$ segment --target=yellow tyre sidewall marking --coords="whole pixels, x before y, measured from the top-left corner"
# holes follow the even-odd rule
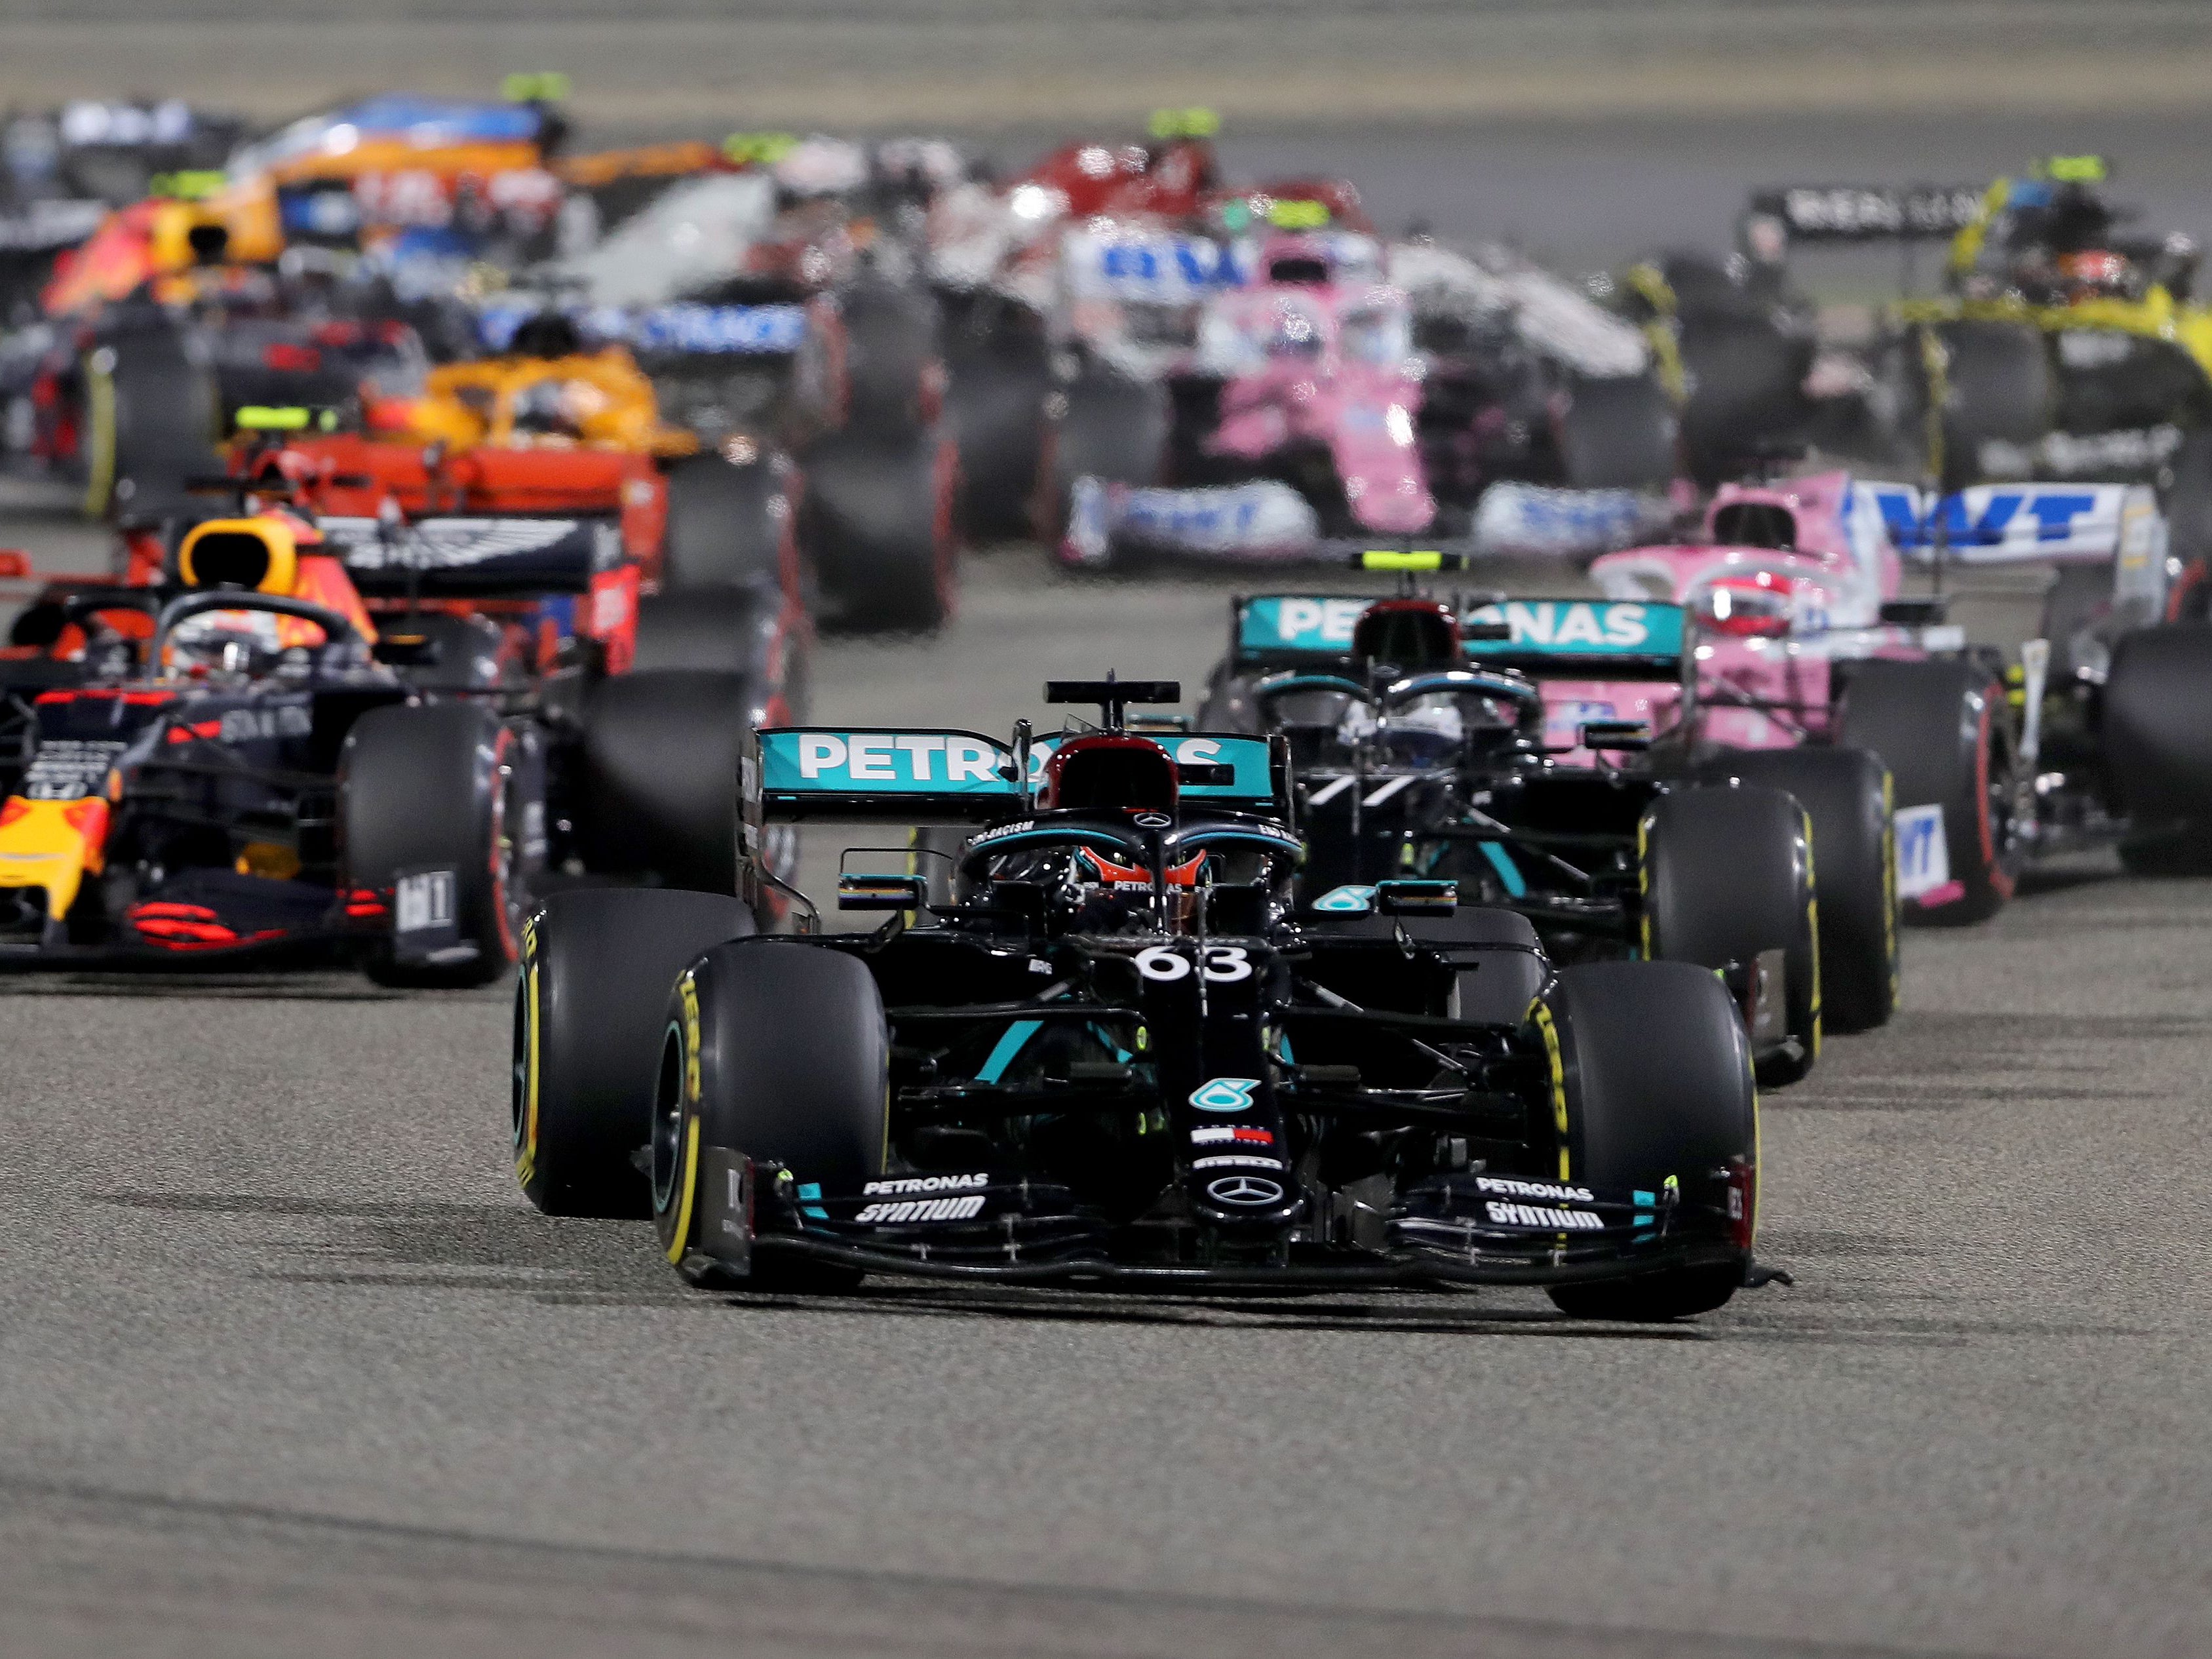
[[[539,1127],[542,1019],[539,1004],[539,969],[533,952],[526,969],[526,1048],[525,1094],[522,1139],[516,1162],[516,1172],[520,1183],[526,1190],[534,1178]]]
[[[680,1265],[686,1253],[693,1216],[700,1124],[697,1117],[688,1114],[683,1155],[683,1166],[678,1175],[678,1205],[672,1238],[665,1253],[672,1265]]]
[[[82,510],[87,517],[103,517],[110,504],[115,478],[117,440],[115,391],[112,374],[90,367],[87,380],[88,408],[87,434],[90,441],[87,448],[88,471],[87,485]]]
[[[1559,1179],[1564,1182],[1571,1178],[1571,1168],[1568,1142],[1569,1118],[1560,1043],[1552,1011],[1540,1000],[1532,1003],[1530,1013],[1540,1032],[1546,1049],[1551,1088],[1555,1129],[1559,1139]]]
[[[1656,960],[1653,949],[1650,899],[1650,875],[1649,855],[1650,818],[1647,815],[1638,822],[1637,848],[1640,918],[1640,945],[1643,960]]]
[[[1822,994],[1818,911],[1813,825],[1809,814],[1800,811],[1806,848],[1806,869],[1808,893],[1807,916],[1812,961],[1810,1060],[1818,1060],[1822,1039]]]
[[[1886,957],[1889,979],[1889,1007],[1893,1012],[1901,1003],[1901,961],[1897,927],[1898,899],[1896,848],[1893,821],[1893,778],[1885,769],[1883,778],[1884,826],[1884,931]]]
[[[683,1012],[684,1127],[681,1160],[672,1196],[677,1212],[666,1254],[671,1265],[680,1265],[686,1253],[690,1235],[696,1194],[700,1128],[698,1109],[702,1091],[700,1006],[695,975],[687,970],[678,985]]]

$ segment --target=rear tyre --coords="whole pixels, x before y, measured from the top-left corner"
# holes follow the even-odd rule
[[[1948,394],[1942,413],[1946,489],[1960,488],[1980,479],[1989,469],[1990,447],[1996,444],[2022,453],[2021,459],[2033,465],[2029,452],[2049,433],[2056,410],[2057,390],[2044,336],[2034,325],[1996,321],[1958,321],[1940,325],[1936,331],[1948,356],[1945,372]],[[1907,338],[1910,369],[1924,409],[1928,385],[1912,339]]]
[[[1045,402],[1052,386],[1048,357],[1041,337],[1014,333],[975,343],[954,356],[946,399],[946,413],[958,447],[962,477],[961,523],[969,534],[978,538],[1010,538],[1028,536],[1040,457]]]
[[[214,374],[188,356],[183,337],[173,331],[151,329],[116,335],[95,347],[84,359],[86,516],[97,518],[118,514],[142,520],[160,518],[191,504],[185,488],[187,478],[222,471],[215,447],[221,438],[222,406]]]
[[[1081,568],[1103,569],[1111,563],[1111,549],[1078,548],[1069,534],[1077,482],[1089,477],[1103,483],[1147,487],[1164,481],[1173,422],[1170,401],[1164,387],[1095,369],[1085,373],[1047,401],[1051,417],[1042,439],[1034,517],[1036,536],[1065,562]]]
[[[653,1206],[661,1246],[672,1265],[696,1282],[732,1276],[704,1221],[701,1171],[708,1152],[723,1152],[787,1170],[795,1182],[835,1195],[853,1195],[884,1170],[888,1124],[888,1030],[876,983],[859,958],[818,946],[772,941],[718,946],[693,963],[670,998],[653,1114],[651,1153]],[[741,1277],[752,1288],[828,1289],[858,1282],[858,1272],[783,1259],[762,1251]]]
[[[442,959],[401,961],[390,935],[369,947],[364,969],[375,982],[393,985],[469,985],[486,983],[517,961],[520,927],[544,862],[544,764],[533,733],[506,725],[481,704],[451,702],[375,708],[356,721],[344,743],[339,769],[339,833],[344,888],[380,894],[398,923],[395,889],[406,872],[451,872],[456,939]]]
[[[1676,475],[1679,434],[1676,413],[1663,388],[1648,374],[1605,379],[1577,379],[1570,386],[1566,405],[1559,417],[1559,441],[1566,484],[1572,489],[1663,490]]]
[[[2124,634],[2116,643],[2103,697],[2100,723],[2108,786],[2114,810],[2130,819],[2130,833],[2119,847],[2123,862],[2132,872],[2143,874],[2203,873],[2212,864],[2212,730],[2204,712],[2212,703],[2212,623],[2167,624]]]
[[[681,891],[599,889],[557,893],[526,924],[514,1024],[513,1141],[517,1179],[532,1204],[546,1214],[645,1218],[651,1214],[650,1182],[633,1158],[650,1139],[655,1075],[665,1033],[665,989],[689,963],[712,946],[755,932],[750,908],[733,896]]]
[[[1682,417],[1683,449],[1689,475],[1706,489],[1740,478],[1747,468],[1772,456],[1775,445],[1800,441],[1810,422],[1812,407],[1802,389],[1814,358],[1809,339],[1783,332],[1764,316],[1733,310],[1711,314],[1690,314],[1680,322],[1679,345],[1689,392]]]
[[[797,583],[797,570],[785,568],[790,507],[776,468],[764,461],[737,466],[714,453],[686,457],[671,464],[666,471],[666,519],[660,577],[663,593],[704,588],[749,589],[773,594]]]
[[[842,320],[846,336],[848,428],[889,435],[936,423],[943,400],[945,378],[938,345],[939,318],[935,303],[927,295],[882,283],[866,283],[848,291],[842,300]]]
[[[788,675],[791,645],[781,595],[772,591],[702,587],[643,597],[639,601],[632,673],[692,671],[748,676],[764,690]]]
[[[959,550],[955,522],[958,477],[958,452],[951,439],[935,428],[848,432],[819,441],[805,458],[806,538],[825,591],[836,605],[841,622],[851,628],[898,632],[931,632],[950,619],[956,603]]]
[[[1887,1022],[1898,1004],[1899,966],[1893,830],[1889,801],[1889,778],[1880,759],[1862,749],[1808,748],[1733,752],[1711,763],[1703,775],[1726,774],[1750,784],[1788,791],[1809,816],[1819,916],[1821,1008],[1824,1031],[1855,1032],[1874,1029]]]
[[[1564,968],[1540,1004],[1540,1027],[1547,1019],[1558,1049],[1560,1111],[1565,1123],[1560,1177],[1598,1189],[1659,1192],[1674,1178],[1685,1212],[1729,1215],[1732,1188],[1717,1172],[1741,1166],[1750,1180],[1740,1202],[1756,1202],[1757,1096],[1741,1022],[1725,990],[1711,974],[1686,963],[1597,963]],[[1584,1318],[1664,1321],[1710,1311],[1729,1301],[1750,1263],[1751,1216],[1731,1217],[1745,1243],[1737,1259],[1613,1281],[1553,1286],[1548,1294],[1562,1312]]]
[[[2004,688],[1981,665],[1964,658],[1923,661],[1871,660],[1853,665],[1843,695],[1837,735],[1838,744],[1869,750],[1886,763],[1892,775],[1900,892],[1905,917],[1961,926],[1992,916],[2014,894],[2021,853],[2015,825],[2014,738]],[[1939,872],[1931,860],[1939,846],[1944,864]]]
[[[617,676],[596,686],[586,711],[576,811],[580,849],[586,866],[596,872],[656,876],[666,885],[719,894],[736,891],[741,839],[738,791],[738,757],[744,733],[766,713],[758,682],[741,674],[673,671]]]

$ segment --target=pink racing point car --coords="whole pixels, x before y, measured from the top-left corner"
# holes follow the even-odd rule
[[[2150,489],[2116,484],[1981,486],[1944,498],[1832,472],[1776,483],[1723,487],[1705,514],[1704,539],[1607,555],[1590,572],[1607,594],[1680,602],[1696,621],[1693,749],[1711,763],[1765,781],[1782,751],[1853,746],[1880,755],[1892,777],[1898,894],[1907,911],[1929,920],[1973,921],[2000,908],[2029,857],[2099,839],[2120,839],[2124,856],[2171,845],[2212,817],[2212,744],[2172,709],[2203,707],[2212,690],[2212,630],[2139,627],[2162,614],[2166,530]],[[1942,567],[2048,563],[2055,568],[2039,637],[2025,645],[2018,669],[1944,622],[1944,601],[1901,596],[1906,561]],[[1824,857],[1829,842],[1821,800],[1792,783],[1813,815]],[[1604,702],[1605,687],[1560,685],[1559,698]]]
[[[1413,301],[1384,277],[1381,250],[1371,236],[1334,231],[1272,236],[1262,246],[1249,283],[1213,293],[1202,307],[1191,349],[1166,368],[1158,386],[1097,375],[1072,385],[1049,435],[1045,477],[1057,480],[1040,516],[1066,567],[1097,570],[1146,552],[1277,562],[1343,556],[1389,541],[1471,552],[1584,552],[1625,544],[1650,528],[1655,502],[1636,491],[1553,489],[1506,482],[1489,486],[1478,507],[1439,502],[1429,462],[1443,436],[1424,409],[1443,392],[1446,420],[1481,422],[1489,408],[1480,387],[1460,385],[1415,346]]]

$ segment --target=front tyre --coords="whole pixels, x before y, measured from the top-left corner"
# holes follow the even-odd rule
[[[1759,1053],[1759,1080],[1772,1087],[1802,1079],[1817,1060],[1822,1036],[1820,921],[1815,900],[1813,838],[1807,816],[1796,799],[1779,789],[1749,786],[1674,789],[1655,801],[1639,826],[1643,953],[1647,958],[1692,963],[1711,970],[1737,965],[1754,972],[1761,955],[1783,952],[1783,1040]]]
[[[1861,1032],[1886,1024],[1897,1006],[1900,977],[1894,840],[1888,775],[1878,757],[1861,749],[1811,747],[1735,752],[1717,759],[1705,771],[1790,793],[1803,807],[1810,821],[1817,891],[1822,1020],[1825,1031]]]
[[[798,1202],[819,1193],[853,1195],[883,1171],[887,1152],[889,1038],[879,992],[862,961],[842,951],[792,942],[765,940],[711,949],[681,975],[671,993],[656,1081],[650,1142],[653,1207],[662,1249],[671,1264],[696,1283],[737,1277],[755,1288],[830,1288],[858,1281],[859,1273],[749,1249],[741,1265],[727,1237],[726,1193],[708,1185],[713,1169],[728,1170],[732,1157],[789,1173]]]
[[[554,895],[526,924],[514,1024],[513,1141],[517,1180],[533,1205],[546,1214],[644,1218],[651,1211],[647,1176],[635,1160],[650,1134],[655,1071],[661,1056],[666,988],[690,962],[712,946],[755,932],[751,910],[735,896],[687,890],[583,889]]]
[[[1563,1313],[1586,1318],[1662,1322],[1710,1311],[1729,1301],[1750,1266],[1757,1184],[1757,1099],[1741,1020],[1714,975],[1686,963],[1596,963],[1565,968],[1534,1010],[1540,1035],[1556,1058],[1555,1112],[1560,1123],[1559,1179],[1607,1189],[1660,1193],[1674,1182],[1681,1215],[1725,1225],[1732,1258],[1613,1280],[1553,1286],[1548,1294]]]

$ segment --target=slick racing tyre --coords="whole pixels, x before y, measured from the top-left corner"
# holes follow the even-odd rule
[[[1773,446],[1799,439],[1808,428],[1813,410],[1802,388],[1814,358],[1809,338],[1784,332],[1765,315],[1737,310],[1685,316],[1680,322],[1679,344],[1688,393],[1682,417],[1682,444],[1688,475],[1706,489],[1741,478],[1747,468],[1771,457]]]
[[[864,283],[847,292],[842,301],[848,378],[847,428],[890,436],[936,424],[944,398],[945,375],[938,345],[939,319],[936,306],[929,295],[878,282]]]
[[[969,535],[980,539],[1007,539],[1028,537],[1040,459],[1045,401],[1052,388],[1048,356],[1041,336],[1031,333],[1000,335],[958,345],[952,355],[945,411],[958,447],[962,480],[961,522]]]
[[[1648,374],[1607,379],[1577,379],[1571,384],[1557,422],[1557,437],[1566,486],[1573,489],[1664,489],[1677,474],[1679,435],[1676,412],[1660,384]]]
[[[745,676],[768,700],[763,705],[763,723],[781,723],[797,717],[796,688],[804,679],[805,639],[794,636],[781,594],[774,591],[702,588],[643,597],[639,600],[632,674],[675,671],[708,672]]]
[[[2168,591],[2166,621],[2212,621],[2212,430],[2199,429],[2188,431],[2170,465],[2171,480],[2163,495],[2169,530],[2169,557],[2181,572]]]
[[[455,702],[375,708],[356,722],[342,750],[338,781],[342,882],[350,906],[380,900],[389,908],[390,931],[370,945],[363,965],[373,981],[394,985],[482,984],[509,969],[517,959],[520,928],[545,860],[544,763],[534,732],[505,724],[480,704]]]
[[[797,584],[795,547],[789,536],[790,505],[777,466],[763,459],[736,465],[718,453],[702,453],[673,461],[666,471],[666,519],[659,580],[664,594],[700,589],[751,589],[772,595]]]
[[[149,328],[116,334],[92,349],[82,362],[85,406],[83,453],[86,477],[85,514],[98,519],[115,513],[146,521],[177,512],[192,504],[185,489],[188,478],[222,471],[216,450],[223,416],[214,374],[188,354],[183,336],[170,329]]]
[[[1818,909],[1815,902],[1814,849],[1808,817],[1795,798],[1778,789],[1748,786],[1675,789],[1655,800],[1638,828],[1643,911],[1640,945],[1644,957],[1696,963],[1711,970],[1735,966],[1755,972],[1761,955],[1780,950],[1783,974],[1780,1041],[1769,1042],[1759,1056],[1759,1081],[1775,1087],[1799,1080],[1818,1058],[1822,1033]]]
[[[596,872],[658,877],[666,885],[722,894],[736,891],[741,839],[738,787],[738,757],[745,730],[761,722],[767,707],[759,683],[749,676],[699,671],[672,671],[617,676],[597,685],[586,708],[575,807],[579,843],[586,867]]]
[[[1554,1054],[1554,1109],[1562,1133],[1559,1179],[1596,1188],[1660,1193],[1672,1178],[1686,1212],[1711,1212],[1728,1217],[1742,1243],[1735,1259],[1626,1279],[1550,1287],[1554,1305],[1573,1317],[1660,1322],[1711,1311],[1729,1300],[1750,1265],[1750,1241],[1755,1214],[1758,1142],[1756,1094],[1741,1018],[1716,976],[1688,963],[1595,963],[1565,968],[1533,1011],[1541,1035]],[[1723,1171],[1741,1169],[1745,1185],[1732,1188]]]
[[[2100,721],[2106,776],[2114,809],[2130,820],[2130,833],[2119,846],[2123,863],[2135,872],[2150,874],[2203,873],[2212,867],[2212,726],[2205,717],[2212,703],[2212,623],[2167,624],[2124,634],[2117,641],[2103,696]]]
[[[1058,556],[1085,568],[1103,569],[1111,562],[1111,549],[1097,556],[1069,561],[1067,536],[1073,493],[1079,479],[1148,487],[1164,481],[1172,422],[1170,399],[1163,386],[1092,368],[1048,398],[1048,420],[1042,435],[1033,517],[1036,538]]]
[[[664,1036],[667,988],[690,962],[712,946],[755,932],[751,911],[735,896],[674,890],[608,888],[558,892],[525,924],[514,1023],[513,1139],[517,1179],[532,1202],[545,1214],[644,1218],[651,1214],[649,1179],[635,1158],[649,1140],[655,1075]]]
[[[1962,658],[1917,661],[1872,660],[1852,665],[1843,694],[1836,740],[1879,755],[1891,772],[1900,899],[1906,918],[1963,925],[1989,918],[2012,896],[2021,854],[2014,806],[2016,786],[2013,727],[2003,686],[1978,663]]]
[[[853,955],[793,942],[763,941],[716,946],[690,966],[671,993],[653,1099],[650,1158],[653,1208],[662,1248],[672,1265],[696,1282],[736,1276],[755,1288],[830,1288],[857,1281],[859,1273],[760,1251],[747,1260],[729,1247],[732,1159],[745,1158],[788,1171],[800,1200],[812,1188],[835,1195],[854,1195],[884,1170],[888,1121],[888,1030],[879,994],[864,963]]]
[[[846,432],[821,441],[805,456],[805,538],[826,594],[835,604],[840,622],[848,628],[908,633],[933,631],[951,618],[957,596],[959,550],[956,520],[959,454],[951,438],[936,427]]]
[[[2001,446],[2033,465],[2032,449],[2051,431],[2058,392],[2044,335],[2033,325],[1974,319],[1942,324],[1936,331],[1946,355],[1942,371],[1946,394],[1942,405],[1944,488],[1957,489],[1978,481],[1988,471],[1993,447]],[[1929,383],[1917,332],[1905,341],[1908,382],[1917,394],[1913,400],[1921,410],[1926,409]]]
[[[1887,772],[1876,756],[1858,749],[1805,748],[1735,752],[1717,757],[1700,770],[1709,781],[1724,776],[1791,793],[1809,817],[1819,912],[1821,1013],[1825,1032],[1861,1032],[1886,1024],[1898,1005],[1899,964],[1894,846]]]

